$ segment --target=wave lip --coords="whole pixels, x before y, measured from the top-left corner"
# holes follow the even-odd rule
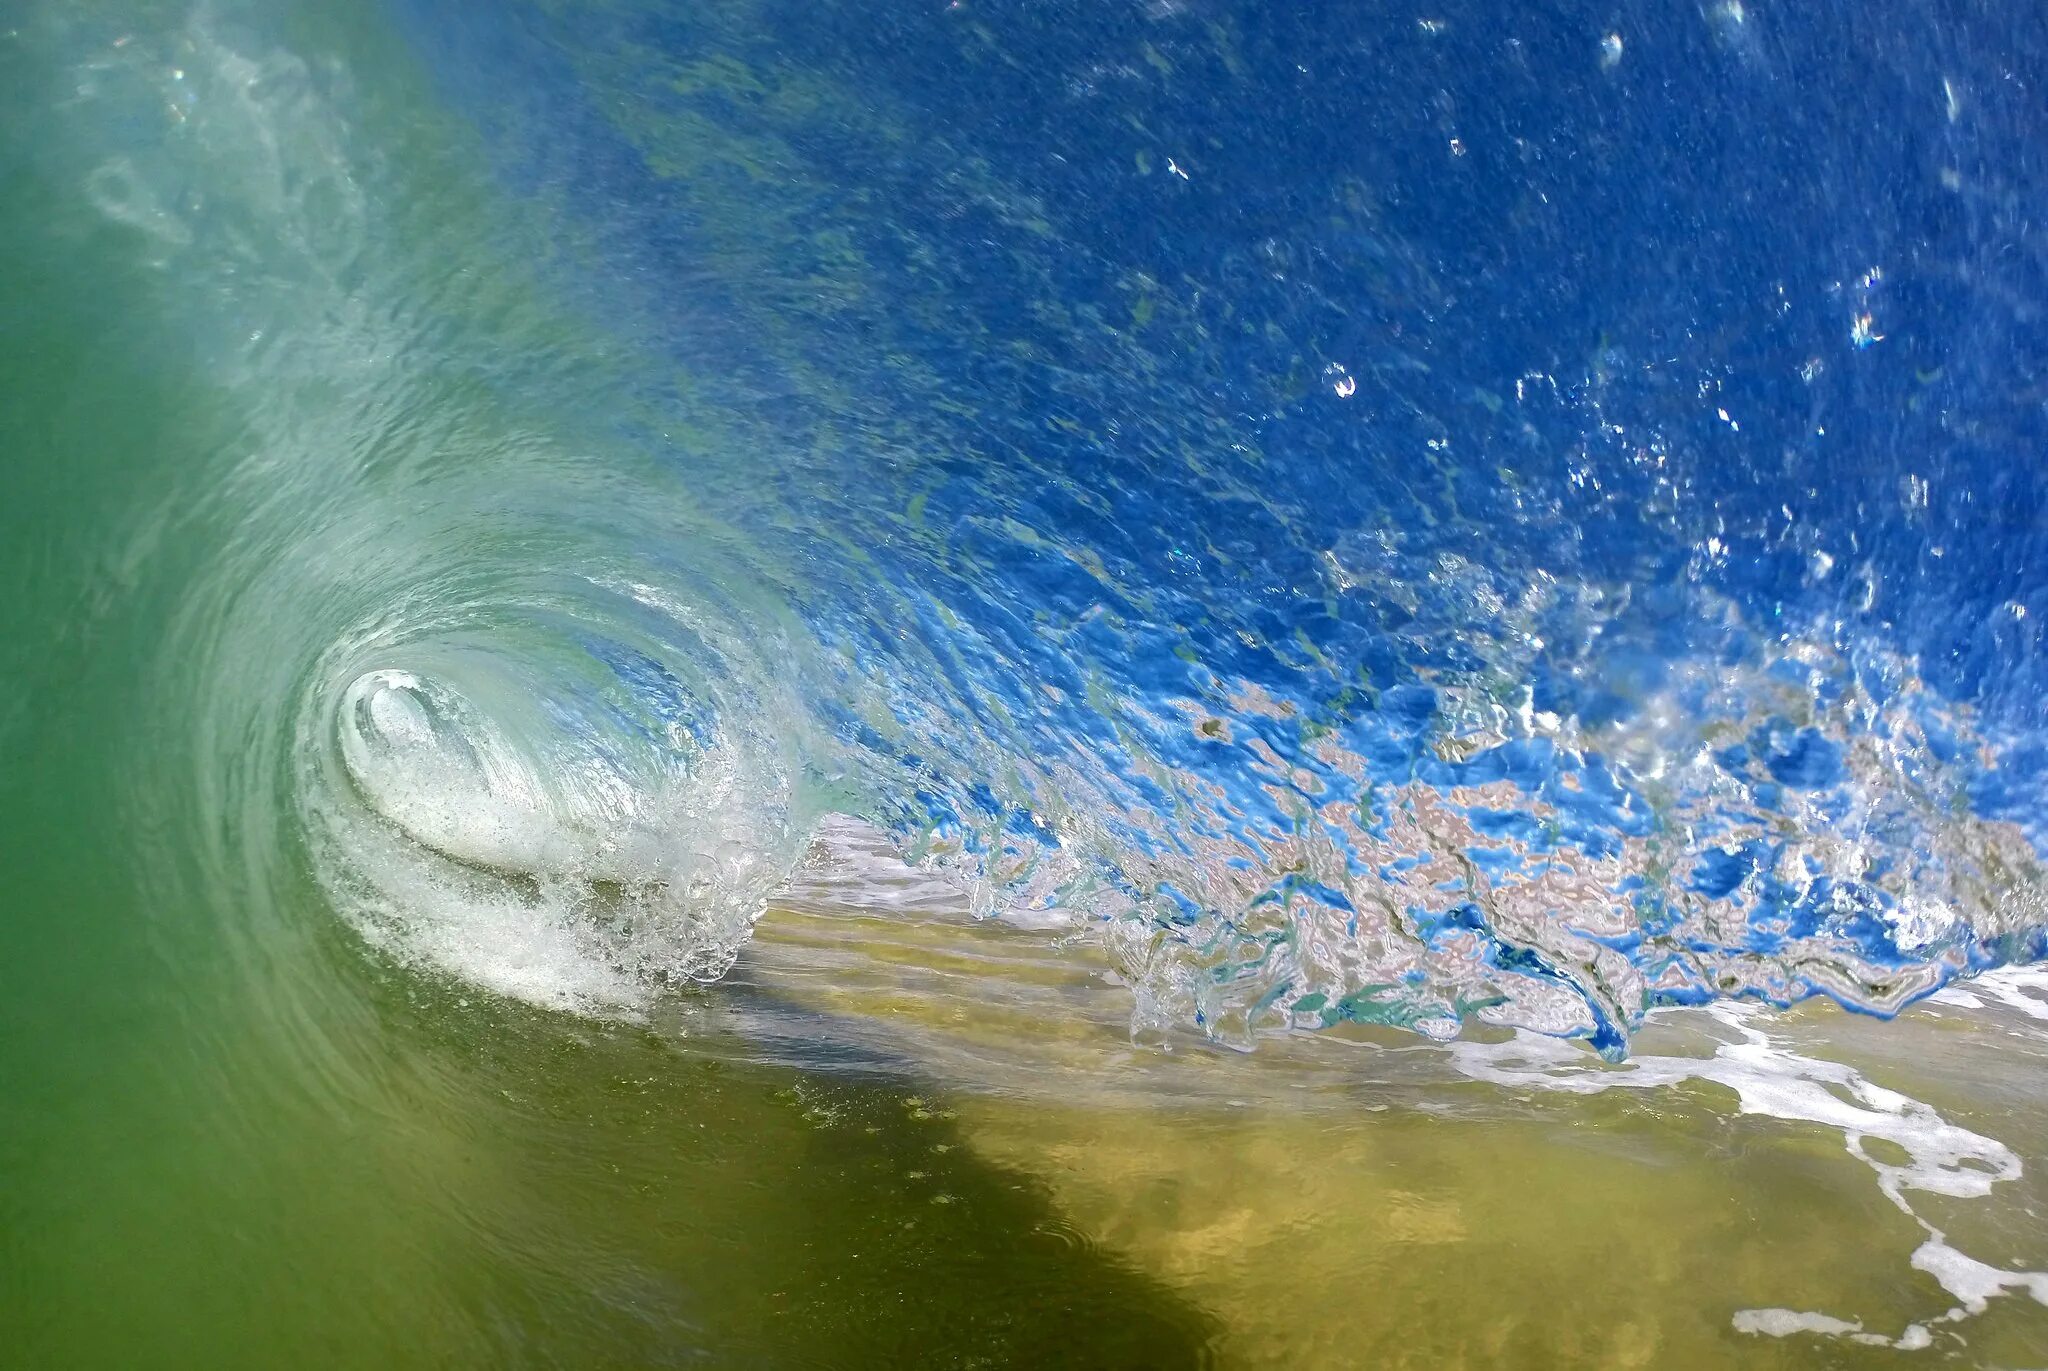
[[[1412,368],[1358,375],[1345,415],[1377,407],[1384,440],[1446,483],[1390,505],[1330,414],[1284,398],[1246,437],[1198,387],[1158,408],[1128,329],[1083,369],[1110,387],[1029,443],[985,442],[955,411],[998,396],[985,372],[945,380],[942,352],[987,353],[916,302],[937,277],[874,293],[877,373],[848,355],[840,385],[771,405],[749,377],[801,378],[815,319],[752,308],[750,290],[785,279],[788,216],[747,214],[748,252],[729,261],[630,253],[638,229],[682,221],[670,186],[643,184],[648,212],[529,272],[534,244],[578,221],[545,197],[508,198],[357,92],[347,62],[307,59],[201,16],[177,36],[100,53],[81,68],[81,210],[130,232],[235,422],[193,500],[226,531],[173,636],[201,778],[226,793],[252,736],[280,747],[317,885],[349,922],[398,956],[541,1004],[635,1013],[666,985],[720,976],[825,809],[873,821],[924,866],[956,869],[973,912],[1089,931],[1132,992],[1134,1026],[1250,1044],[1268,1032],[1388,1025],[1448,1039],[1473,1022],[1588,1038],[1612,1054],[1658,1004],[1825,995],[1883,1014],[1970,972],[2044,951],[2036,728],[1993,696],[2025,697],[2039,643],[2017,599],[1979,625],[1985,680],[1934,671],[1926,597],[1870,617],[1886,568],[1873,559],[1846,610],[1827,571],[1867,522],[1858,504],[1784,515],[1777,552],[1721,526],[1749,494],[1703,491],[1698,520],[1615,524],[1608,552],[1556,550],[1597,525],[1584,483],[1501,443],[1540,420],[1626,503],[1638,463],[1706,478],[1712,452],[1599,376],[1497,392],[1459,433],[1408,448],[1386,386],[1422,386]],[[676,316],[586,327],[628,267],[675,286]],[[1216,296],[1276,319],[1284,276],[1222,258]],[[1203,353],[1172,311],[1148,325],[1162,350],[1243,378],[1249,356]],[[780,177],[701,186],[707,211],[762,210]],[[277,852],[261,801],[245,809],[236,880]],[[727,295],[741,325],[775,317],[751,360],[719,353],[748,327],[714,328]],[[1926,490],[1910,478],[1897,548],[1925,542]],[[605,120],[565,121],[566,90],[537,137],[596,140]],[[1017,286],[1058,302],[1068,277],[1024,275]],[[711,118],[675,126],[715,145],[731,134]],[[1156,429],[1138,462],[1114,438]],[[1487,453],[1524,472],[1484,480]],[[620,195],[567,197],[612,215]],[[1053,396],[1012,407],[1037,425]],[[835,181],[817,203],[856,209]]]

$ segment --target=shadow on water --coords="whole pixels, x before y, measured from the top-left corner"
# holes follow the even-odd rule
[[[385,1042],[409,1043],[415,1080],[468,1097],[449,1105],[491,1139],[493,1181],[470,1198],[482,1208],[464,1215],[497,1272],[465,1300],[496,1364],[834,1366],[1207,1366],[1213,1319],[1090,1243],[1057,1211],[1041,1183],[979,1158],[933,1092],[902,1076],[817,1074],[706,1057],[660,1030],[590,1025],[493,1001],[479,1008],[395,974],[380,991]]]

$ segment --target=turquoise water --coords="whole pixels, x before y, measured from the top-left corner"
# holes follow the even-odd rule
[[[2038,848],[2033,432],[2030,326],[2027,112],[1995,74],[2033,35],[1931,10],[1858,38],[1737,7],[1618,20],[1376,14],[1338,41],[1325,19],[1216,12],[889,14],[765,7],[105,5],[31,6],[0,21],[6,349],[0,360],[0,830],[8,834],[0,987],[0,1361],[27,1366],[344,1365],[1865,1365],[1914,1356],[2013,1368],[2048,1359]],[[1826,51],[1915,95],[1911,175],[1866,147],[1861,96],[1793,73]],[[1828,195],[1897,183],[1899,203],[1812,226],[1802,156]],[[1614,266],[1682,239],[1727,269],[1699,278]],[[1625,214],[1603,177],[1658,190]],[[1654,92],[1703,71],[1680,113]]]

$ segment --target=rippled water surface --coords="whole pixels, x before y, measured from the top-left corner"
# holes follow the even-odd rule
[[[0,852],[0,1362],[28,1365],[1823,1365],[2048,1363],[2048,880],[2043,415],[2045,24],[2022,6],[1453,6],[714,3],[28,4],[0,14]]]

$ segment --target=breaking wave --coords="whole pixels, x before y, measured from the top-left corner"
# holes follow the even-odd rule
[[[1182,8],[865,29],[853,13],[726,5],[696,17],[409,1],[392,36],[212,7],[159,35],[113,34],[76,15],[31,32],[78,77],[67,125],[81,217],[124,235],[220,396],[222,444],[172,515],[219,530],[170,627],[163,691],[224,871],[276,887],[296,870],[377,949],[505,994],[591,1013],[639,1013],[676,985],[719,978],[803,862],[826,815],[852,816],[964,905],[1097,952],[1129,988],[1134,1029],[1249,1045],[1266,1033],[1370,1022],[1453,1038],[1471,1021],[1586,1039],[1613,1056],[1655,1006],[1824,996],[1883,1015],[1984,967],[2043,956],[2041,555],[2038,397],[2013,380],[2040,362],[2041,251],[2007,252],[2002,205],[2035,184],[2028,112],[2002,94],[1968,32],[1879,46],[1788,15],[1766,43],[1690,14],[1613,51],[1536,20],[1506,50],[1455,24],[1345,39],[1275,17],[1253,37]],[[1758,83],[1785,56],[1952,94],[1895,127],[1930,170],[1873,209],[1893,165],[1799,102],[1824,80]],[[370,61],[431,93],[442,119],[420,126],[352,80]],[[1371,48],[1384,123],[1336,122]],[[1667,158],[1744,149],[1715,179]]]

